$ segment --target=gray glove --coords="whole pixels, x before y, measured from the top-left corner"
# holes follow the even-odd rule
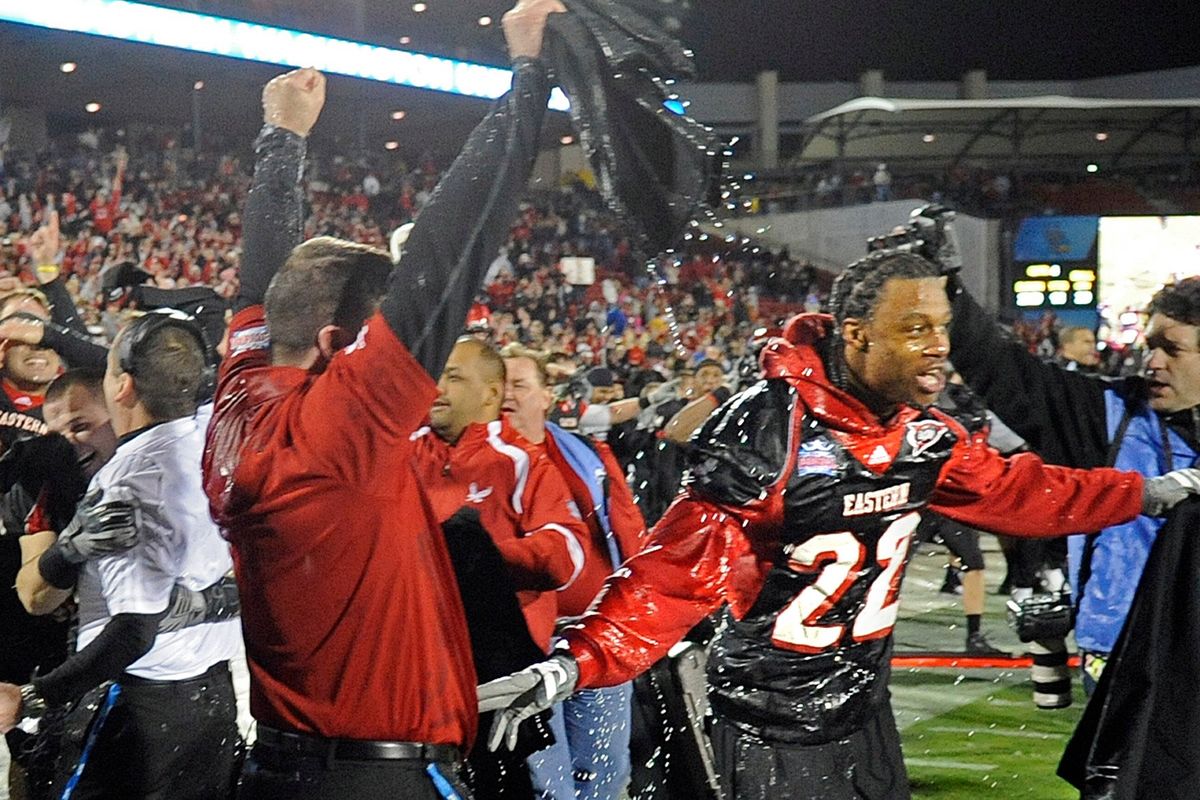
[[[97,489],[85,497],[71,521],[59,535],[55,546],[69,563],[79,565],[89,560],[123,552],[131,548],[137,543],[140,520],[139,508],[133,495],[105,503],[98,503],[101,493]]]
[[[1162,476],[1147,479],[1144,484],[1143,503],[1143,513],[1152,516],[1163,516],[1181,502],[1192,496],[1200,494],[1200,468],[1186,468],[1172,471]]]
[[[167,633],[177,631],[197,624],[224,621],[240,616],[240,601],[235,580],[230,576],[224,576],[219,581],[200,591],[190,590],[179,584],[175,584],[170,597],[166,616],[159,622],[158,633]]]
[[[488,750],[495,751],[503,745],[510,751],[516,747],[520,725],[524,720],[550,708],[573,694],[579,678],[579,670],[573,657],[559,652],[546,661],[536,663],[521,671],[489,682],[478,687],[479,713],[497,710],[488,739]]]

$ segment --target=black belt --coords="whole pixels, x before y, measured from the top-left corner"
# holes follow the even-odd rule
[[[262,746],[280,755],[291,755],[318,758],[326,760],[417,760],[429,762],[458,762],[461,757],[459,748],[449,745],[397,741],[334,739],[277,730],[259,723],[255,747]]]
[[[153,687],[169,688],[173,687],[190,686],[194,683],[205,682],[218,677],[229,674],[229,661],[219,661],[202,673],[190,678],[174,680],[149,679],[127,673],[123,673],[116,681],[124,688]]]

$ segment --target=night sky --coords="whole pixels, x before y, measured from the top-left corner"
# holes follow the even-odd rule
[[[881,68],[890,80],[955,80],[967,69],[985,68],[993,79],[1074,79],[1200,64],[1200,5],[1194,2],[1054,2],[1050,0],[887,2],[880,0],[692,0],[698,9],[687,22],[683,38],[695,49],[701,80],[750,80],[760,70],[778,68],[784,81],[855,80],[865,68]]]

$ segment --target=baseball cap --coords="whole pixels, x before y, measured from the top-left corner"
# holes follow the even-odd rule
[[[603,367],[598,367],[590,370],[586,376],[588,383],[593,387],[612,387],[615,382],[615,377],[613,373],[610,369]]]

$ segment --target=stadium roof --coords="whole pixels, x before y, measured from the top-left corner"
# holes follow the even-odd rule
[[[1091,160],[1101,162],[1108,168],[1191,159],[1200,145],[1200,98],[1141,100],[1044,96],[1020,98],[967,100],[938,100],[861,97],[809,118],[803,126],[803,145],[791,162],[794,167],[840,159],[952,163],[982,159],[990,164]]]

